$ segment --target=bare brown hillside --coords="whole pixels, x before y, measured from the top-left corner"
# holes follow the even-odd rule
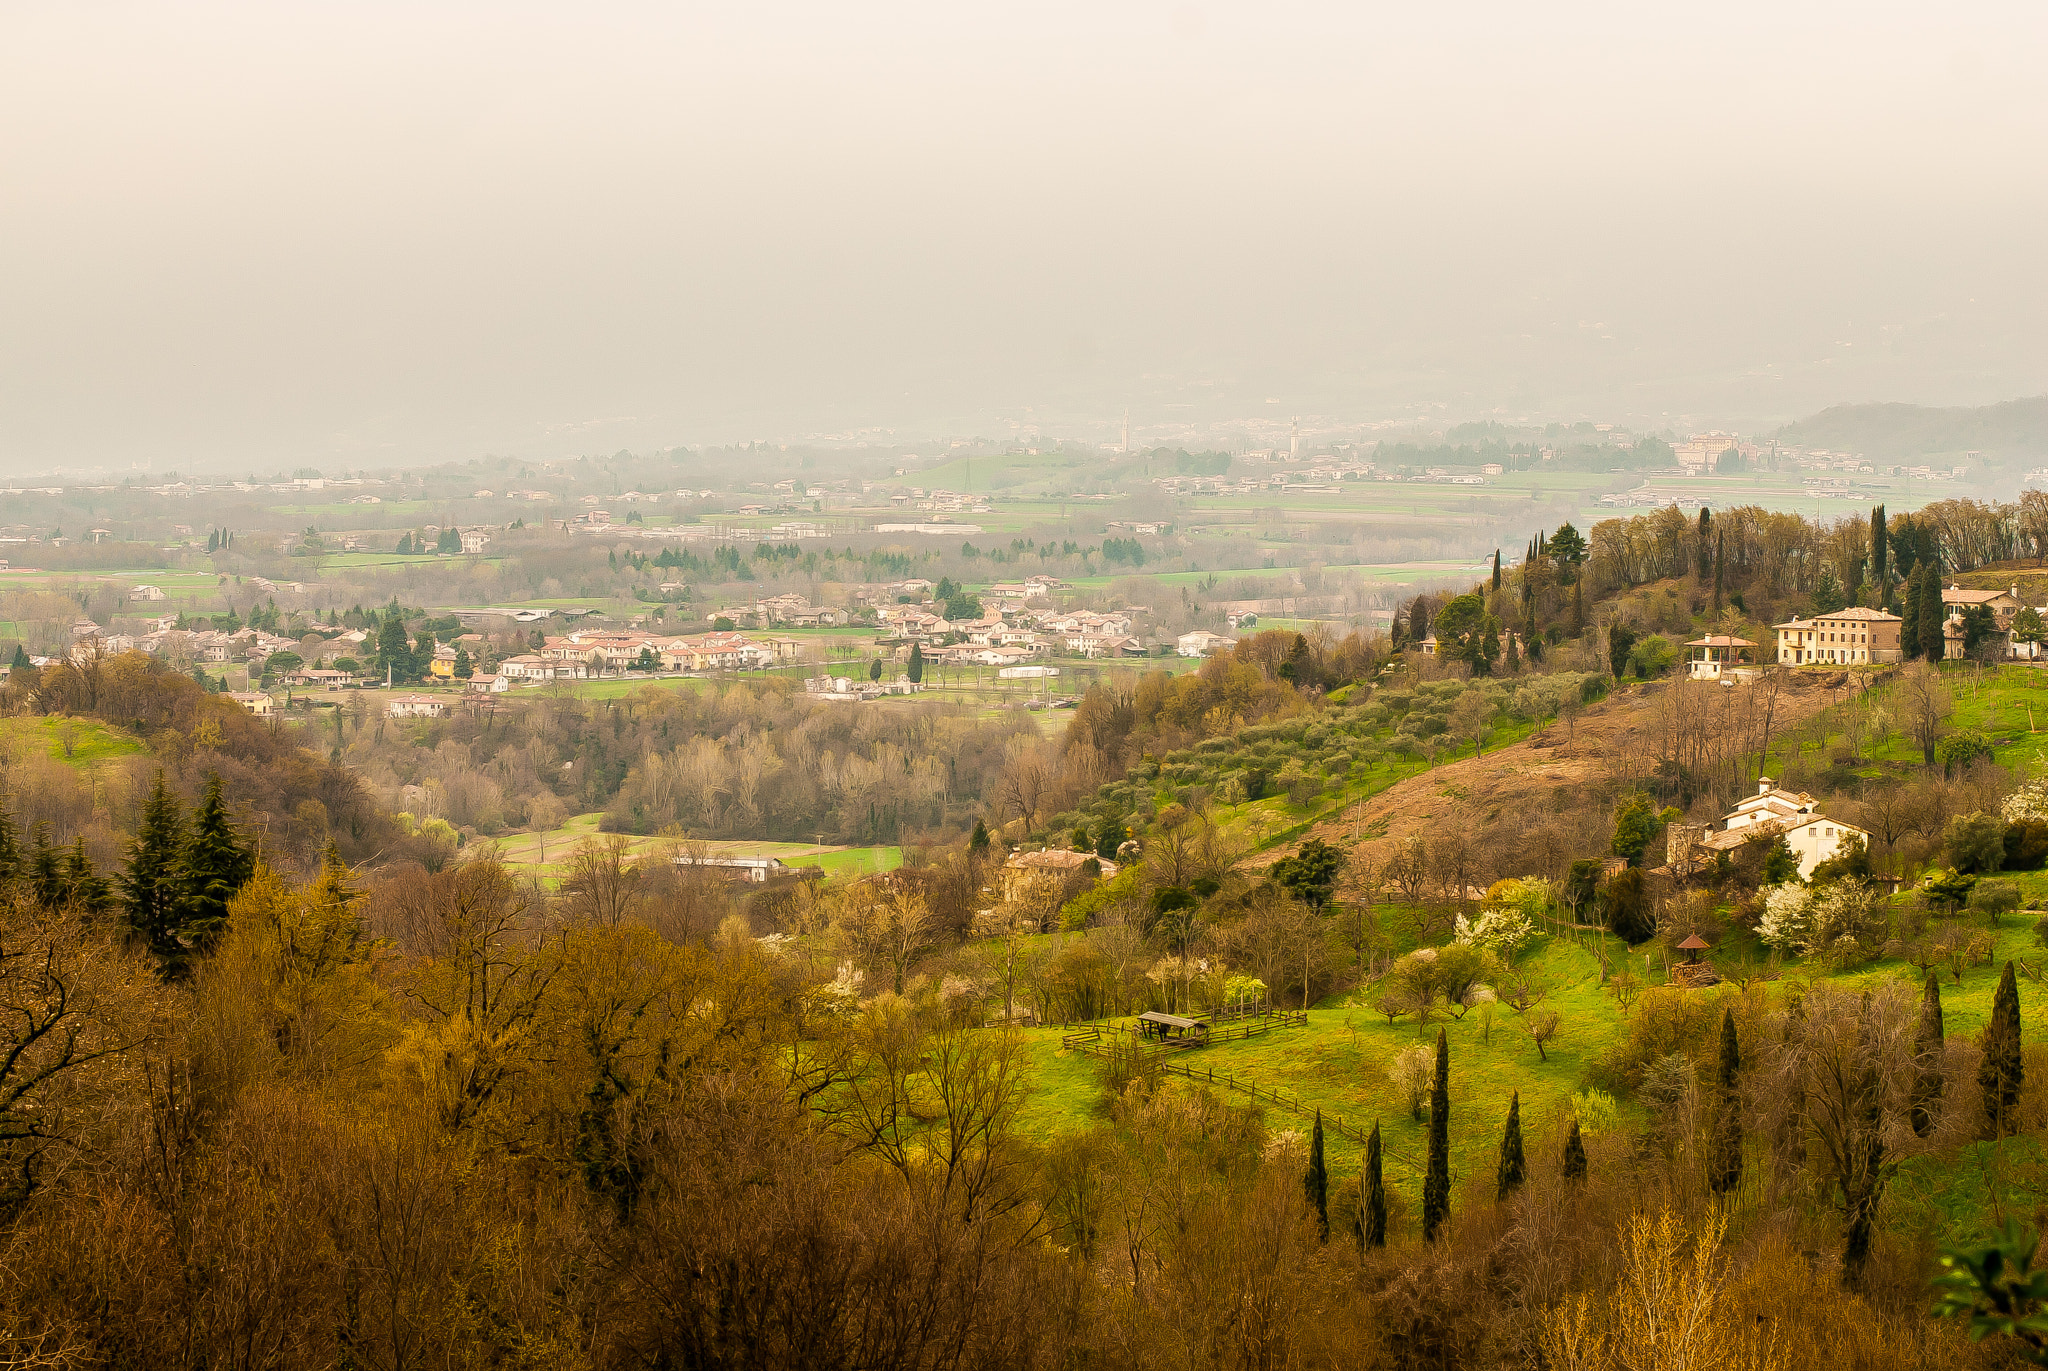
[[[1845,696],[1851,684],[1847,673],[1816,674],[1789,672],[1779,675],[1774,696],[1766,685],[1730,687],[1671,681],[1630,687],[1587,709],[1573,724],[1557,720],[1522,742],[1443,764],[1321,820],[1308,835],[1353,852],[1344,879],[1347,886],[1412,837],[1490,840],[1510,869],[1535,870],[1552,865],[1541,850],[1549,846],[1587,856],[1587,835],[1599,829],[1598,844],[1606,843],[1607,802],[1614,791],[1651,775],[1673,758],[1721,767],[1723,791],[1733,790],[1743,762],[1762,746],[1765,721],[1774,742]],[[1292,842],[1247,858],[1247,869],[1261,869],[1294,849]]]

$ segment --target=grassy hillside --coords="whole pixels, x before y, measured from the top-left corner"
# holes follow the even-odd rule
[[[145,745],[128,731],[90,720],[65,717],[17,717],[0,720],[0,747],[12,756],[45,755],[82,768],[146,751]]]

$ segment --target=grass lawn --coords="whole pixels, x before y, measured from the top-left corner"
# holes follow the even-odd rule
[[[1543,1059],[1513,1013],[1497,1005],[1489,1034],[1481,1009],[1469,1010],[1462,1019],[1436,1019],[1421,1034],[1412,1019],[1393,1024],[1348,993],[1310,1009],[1306,1028],[1277,1028],[1265,1036],[1181,1053],[1173,1061],[1218,1075],[1218,1090],[1230,1104],[1248,1104],[1249,1095],[1222,1086],[1225,1072],[1299,1099],[1306,1108],[1365,1131],[1379,1121],[1388,1155],[1387,1180],[1418,1205],[1427,1126],[1411,1117],[1405,1096],[1389,1076],[1396,1054],[1418,1045],[1432,1046],[1439,1026],[1447,1033],[1451,1055],[1452,1156],[1455,1173],[1493,1167],[1511,1091],[1521,1091],[1524,1130],[1539,1138],[1561,1123],[1590,1061],[1619,1037],[1625,1027],[1621,1010],[1599,987],[1599,962],[1590,949],[1555,940],[1526,958],[1527,969],[1549,988],[1545,1004],[1564,1013],[1563,1028]],[[1090,1123],[1100,1115],[1099,1062],[1082,1054],[1061,1052],[1058,1028],[1026,1030],[1038,1081],[1019,1128],[1040,1139]],[[1334,1171],[1355,1171],[1362,1148],[1333,1129],[1325,1137]],[[1313,1118],[1264,1103],[1269,1129],[1308,1129]]]
[[[703,845],[715,854],[780,857],[789,866],[817,866],[830,878],[862,876],[893,870],[902,865],[903,855],[900,846],[853,847],[755,840],[709,840]],[[559,876],[563,864],[579,841],[599,834],[600,813],[574,816],[545,834],[524,831],[497,839],[501,860],[511,865],[534,867],[549,878]],[[668,840],[657,836],[633,836],[628,839],[633,856],[644,857],[658,851]]]
[[[0,740],[11,753],[31,755],[37,751],[80,768],[146,751],[145,745],[128,732],[91,720],[62,717],[17,717],[0,721]]]
[[[1436,1018],[1421,1032],[1411,1017],[1391,1024],[1351,992],[1331,997],[1309,1010],[1306,1028],[1277,1028],[1263,1037],[1178,1053],[1168,1060],[1217,1075],[1217,1093],[1232,1104],[1251,1104],[1251,1096],[1223,1084],[1225,1074],[1283,1093],[1300,1111],[1260,1101],[1269,1129],[1307,1131],[1315,1110],[1363,1131],[1380,1122],[1388,1158],[1387,1183],[1418,1206],[1427,1126],[1413,1118],[1389,1071],[1399,1051],[1433,1044],[1437,1027],[1445,1029],[1451,1054],[1453,1178],[1489,1173],[1494,1166],[1511,1093],[1519,1091],[1524,1131],[1530,1148],[1554,1146],[1568,1117],[1572,1095],[1586,1088],[1589,1067],[1627,1034],[1628,1017],[1601,985],[1599,960],[1592,947],[1552,937],[1523,959],[1520,967],[1547,991],[1543,1006],[1562,1012],[1563,1026],[1542,1057],[1510,1009],[1494,1005],[1490,1035],[1483,1007],[1467,1011],[1461,1019]],[[1886,1200],[1885,1224],[1904,1230],[1932,1229],[1951,1241],[1973,1236],[1993,1227],[1993,1186],[2003,1211],[2026,1217],[2048,1200],[2048,1148],[2038,1136],[1905,1162]],[[1040,1141],[1103,1119],[1098,1059],[1061,1049],[1062,1028],[1024,1029],[1035,1085],[1019,1121],[1020,1132]],[[1951,1038],[1973,1038],[1983,1029],[2004,961],[2023,958],[2038,969],[2044,957],[2025,916],[1998,931],[1995,959],[1943,984],[1944,1025]],[[1812,977],[1796,962],[1772,988],[1777,995],[1815,980],[1854,991],[1902,978],[1918,992],[1921,973],[1902,961],[1882,961],[1848,975]],[[2029,1042],[2048,1036],[2048,985],[2021,980],[2022,1031]],[[1354,1175],[1363,1149],[1331,1128],[1325,1144],[1336,1178]],[[1623,1127],[1641,1124],[1636,1106],[1622,1101]]]

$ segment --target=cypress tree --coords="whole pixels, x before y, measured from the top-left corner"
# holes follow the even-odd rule
[[[1882,607],[1888,576],[1888,535],[1885,508],[1881,503],[1873,507],[1870,519],[1870,533],[1872,581],[1875,592],[1875,605]]]
[[[218,773],[209,773],[202,802],[194,814],[192,834],[185,853],[187,896],[183,931],[189,942],[207,949],[225,932],[228,901],[254,873],[253,855],[242,845],[228,815]]]
[[[1497,548],[1494,554],[1491,582],[1491,589],[1496,592],[1500,591],[1502,583],[1501,551]]]
[[[1901,592],[1900,605],[1901,660],[1911,661],[1920,657],[1919,635],[1919,614],[1921,603],[1921,580],[1920,569],[1916,567],[1905,579]]]
[[[913,684],[921,683],[925,665],[920,643],[913,642],[907,665],[906,674],[909,681]]]
[[[1587,1174],[1587,1160],[1578,1119],[1575,1115],[1571,1121],[1565,1144],[1561,1175],[1568,1181],[1584,1181]]]
[[[1706,580],[1711,563],[1715,560],[1712,556],[1713,547],[1711,539],[1714,534],[1710,509],[1702,505],[1698,518],[1696,552],[1696,579]]]
[[[1717,1074],[1718,1108],[1709,1163],[1709,1184],[1715,1194],[1724,1195],[1733,1190],[1739,1180],[1742,1167],[1743,1134],[1737,1085],[1740,1069],[1739,1045],[1731,1008],[1725,1008],[1723,1017]]]
[[[1920,1015],[1915,1036],[1915,1071],[1910,1104],[1909,1119],[1916,1136],[1926,1137],[1933,1127],[1935,1111],[1943,1092],[1942,1060],[1945,1034],[1938,973],[1931,969],[1927,973]]]
[[[1518,674],[1521,666],[1521,657],[1518,643],[1519,635],[1509,633],[1505,658],[1505,669],[1509,675]]]
[[[1380,1127],[1377,1120],[1368,1141],[1361,1181],[1363,1192],[1361,1208],[1361,1242],[1363,1247],[1384,1247],[1386,1242],[1387,1214],[1382,1169],[1383,1163]]]
[[[990,834],[982,817],[977,817],[974,829],[971,835],[969,843],[969,849],[971,853],[985,853],[990,845]]]
[[[32,669],[33,665],[23,646],[17,643],[10,665],[11,671],[26,671]]]
[[[1988,1137],[1994,1141],[2015,1131],[2017,1108],[2023,1084],[2019,1006],[2013,962],[2008,961],[1995,994],[1990,1018],[1982,1037],[1983,1052],[1978,1079],[1983,1092]]]
[[[1425,1241],[1434,1241],[1447,1215],[1450,1189],[1448,1146],[1449,1101],[1448,1096],[1449,1055],[1446,1032],[1440,1028],[1436,1050],[1428,1138],[1427,1170],[1423,1190],[1423,1220]]]
[[[1712,601],[1714,614],[1718,616],[1723,605],[1725,535],[1717,531],[1715,551],[1713,561],[1713,582]]]
[[[1319,1109],[1315,1116],[1310,1148],[1310,1156],[1304,1179],[1305,1195],[1317,1218],[1319,1238],[1326,1242],[1328,1235],[1328,1187],[1324,1148],[1324,1134]]]
[[[1504,1202],[1525,1180],[1526,1167],[1519,1113],[1519,1092],[1515,1091],[1511,1097],[1511,1104],[1499,1156],[1497,1199]]]
[[[158,962],[160,972],[168,977],[181,973],[188,948],[179,936],[185,917],[188,880],[185,865],[187,838],[185,817],[175,795],[170,791],[163,772],[159,769],[129,848],[128,867],[119,880],[128,926]]]
[[[1584,631],[1585,617],[1582,581],[1575,581],[1572,618],[1572,632],[1575,637]]]

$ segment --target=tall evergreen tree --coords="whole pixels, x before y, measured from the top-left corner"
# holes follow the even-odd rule
[[[1497,1199],[1504,1201],[1525,1182],[1526,1168],[1522,1132],[1519,1117],[1519,1091],[1511,1095],[1511,1103],[1499,1157],[1497,1180]]]
[[[97,873],[86,847],[83,835],[77,835],[64,857],[62,872],[66,901],[71,908],[83,913],[96,914],[104,912],[112,903],[112,894],[108,880]]]
[[[4,800],[0,800],[0,885],[13,882],[22,872],[22,857],[18,829],[14,818],[5,805]]]
[[[2017,1109],[2023,1085],[2020,1013],[2013,962],[2008,961],[1994,996],[1990,1019],[1983,1032],[1979,1082],[1983,1091],[1987,1136],[1995,1141],[2016,1131]]]
[[[1740,1178],[1742,1166],[1743,1135],[1738,1086],[1741,1063],[1736,1028],[1731,1008],[1724,1008],[1717,1073],[1717,1110],[1709,1162],[1709,1184],[1714,1193],[1724,1195],[1733,1190]]]
[[[1932,663],[1939,663],[1945,658],[1947,641],[1944,621],[1941,580],[1938,568],[1929,561],[1921,565],[1921,594],[1918,637],[1922,658]]]
[[[193,825],[185,856],[187,891],[183,936],[187,942],[205,951],[227,930],[229,900],[254,873],[253,855],[241,842],[226,810],[219,774],[210,772],[201,802],[193,816]]]
[[[1695,558],[1696,579],[1703,581],[1707,578],[1711,567],[1717,565],[1718,559],[1714,557],[1714,534],[1710,509],[1702,505],[1698,518]]]
[[[33,664],[23,646],[17,643],[10,665],[10,671],[26,671],[32,669]]]
[[[1574,589],[1571,631],[1574,638],[1582,633],[1586,623],[1583,599],[1583,581],[1574,581]]]
[[[1383,1174],[1383,1157],[1380,1124],[1376,1121],[1368,1140],[1361,1180],[1363,1193],[1361,1199],[1360,1240],[1363,1247],[1384,1247],[1386,1242],[1387,1214]]]
[[[1888,532],[1884,505],[1879,504],[1873,507],[1870,518],[1870,551],[1871,579],[1875,594],[1873,604],[1882,607],[1888,580]]]
[[[160,972],[168,977],[182,973],[188,950],[180,935],[184,920],[189,886],[185,863],[188,842],[185,815],[159,769],[129,847],[127,870],[119,879],[128,927],[157,961]]]
[[[33,825],[26,872],[31,892],[40,907],[51,912],[63,908],[66,895],[61,863],[61,853],[51,842],[47,823],[39,821]]]
[[[1446,1032],[1440,1028],[1436,1051],[1428,1135],[1427,1169],[1423,1190],[1423,1221],[1425,1241],[1434,1241],[1448,1214],[1450,1186],[1448,1144],[1449,1103],[1448,1090],[1449,1056]]]
[[[1713,612],[1717,617],[1720,613],[1723,603],[1725,535],[1717,531],[1713,563],[1712,602]]]
[[[1497,548],[1494,554],[1491,582],[1491,589],[1497,593],[1502,587],[1502,571],[1500,550]]]
[[[906,676],[912,684],[921,683],[925,667],[925,662],[919,642],[913,642],[906,669]]]
[[[1565,1144],[1562,1166],[1562,1176],[1569,1181],[1583,1181],[1587,1174],[1587,1160],[1578,1119],[1575,1115],[1571,1120]]]
[[[1931,1132],[1944,1087],[1942,1060],[1945,1049],[1945,1028],[1938,973],[1931,968],[1927,973],[1921,1009],[1915,1036],[1915,1069],[1909,1113],[1909,1120],[1915,1134],[1924,1138]]]
[[[1316,1215],[1320,1240],[1328,1241],[1328,1181],[1325,1160],[1324,1133],[1319,1109],[1315,1116],[1308,1164],[1304,1178],[1305,1196]]]
[[[1920,658],[1919,635],[1919,618],[1921,581],[1917,567],[1906,578],[1901,592],[1900,611],[1900,643],[1902,660],[1911,661]]]

